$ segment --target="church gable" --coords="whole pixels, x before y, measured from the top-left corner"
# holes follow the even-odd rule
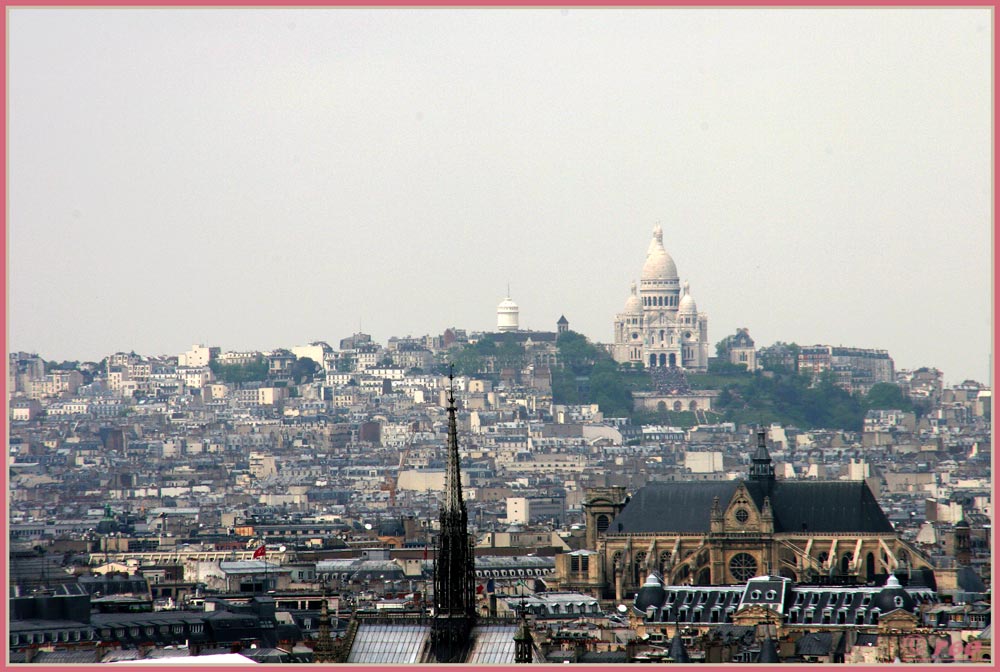
[[[728,532],[759,532],[761,528],[761,511],[751,496],[744,483],[741,482],[736,489],[723,514],[724,530]]]

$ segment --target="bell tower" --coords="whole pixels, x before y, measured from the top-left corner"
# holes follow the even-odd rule
[[[759,427],[757,433],[757,448],[750,468],[749,479],[753,481],[761,481],[772,484],[775,479],[774,466],[768,451],[766,443],[766,431],[763,427]]]

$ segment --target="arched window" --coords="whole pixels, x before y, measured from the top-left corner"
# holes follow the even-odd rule
[[[696,411],[698,407],[697,402],[698,401],[692,400],[689,404],[689,410],[692,411]]]
[[[683,410],[682,402],[678,401],[675,401],[673,405],[673,409],[675,412],[679,412]]]
[[[604,533],[608,528],[610,524],[610,516],[603,514],[599,514],[596,519],[596,527],[598,534]]]
[[[846,574],[849,572],[850,566],[853,560],[853,552],[845,552],[841,560],[841,573]]]

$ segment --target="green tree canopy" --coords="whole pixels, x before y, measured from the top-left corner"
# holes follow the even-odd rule
[[[240,383],[266,381],[269,369],[267,360],[259,355],[252,362],[245,364],[223,364],[214,359],[210,361],[209,366],[217,380],[228,383]]]
[[[896,409],[904,411],[913,411],[913,405],[909,397],[903,394],[902,390],[899,386],[892,383],[879,383],[872,386],[865,398],[865,402],[868,409],[878,409],[887,410]]]
[[[320,370],[320,366],[315,361],[308,357],[301,357],[296,359],[290,368],[290,375],[295,384],[301,384],[312,379],[315,374]]]

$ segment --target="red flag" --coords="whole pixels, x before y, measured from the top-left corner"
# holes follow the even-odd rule
[[[262,545],[255,550],[252,557],[256,559],[265,557],[266,553],[266,545]]]

